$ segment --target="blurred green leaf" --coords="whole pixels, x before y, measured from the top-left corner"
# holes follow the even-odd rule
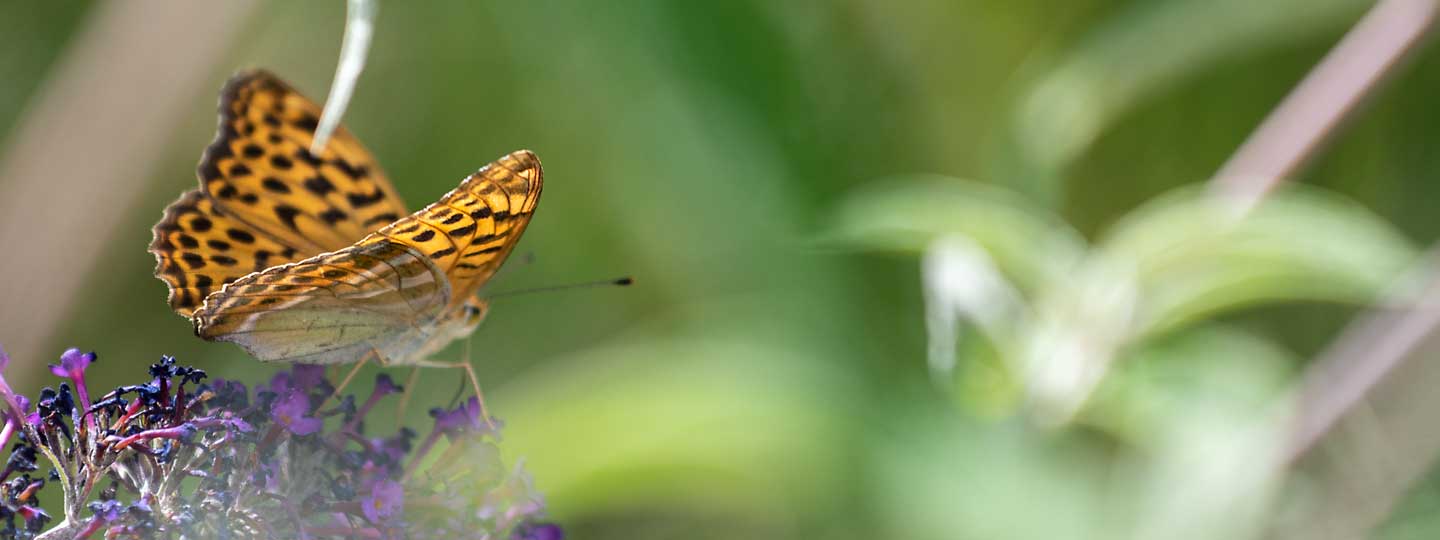
[[[1029,301],[999,302],[1008,296],[980,289],[980,275],[942,277],[940,269],[927,267],[928,282],[952,284],[943,291],[927,286],[932,366],[951,366],[956,324],[979,324],[983,335],[1023,385],[1003,384],[1005,377],[986,376],[982,391],[974,393],[976,381],[961,382],[972,396],[961,401],[987,410],[1019,405],[1017,390],[1029,395],[1034,414],[1048,422],[1064,422],[1080,411],[1096,386],[1102,384],[1117,354],[1148,339],[1229,310],[1275,301],[1325,301],[1363,303],[1374,300],[1415,261],[1415,249],[1386,222],[1353,202],[1315,188],[1296,186],[1277,193],[1246,215],[1194,185],[1158,198],[1123,217],[1091,252],[1076,233],[1015,195],[993,187],[947,178],[893,179],[861,190],[842,203],[832,237],[843,244],[908,252],[934,250],[938,238],[955,234],[974,241],[1028,293]],[[996,365],[974,355],[957,370],[962,376],[991,374]],[[953,309],[961,309],[964,320],[951,317]],[[988,350],[970,345],[967,352]]]
[[[1123,216],[1155,194],[1206,175],[1369,3],[1356,0],[1113,0],[989,2],[692,3],[646,0],[616,4],[479,2],[387,4],[347,121],[414,207],[433,200],[475,167],[504,152],[526,146],[543,156],[550,187],[519,251],[539,253],[535,265],[508,265],[497,291],[634,273],[638,284],[628,291],[540,295],[504,301],[474,339],[475,364],[508,437],[499,447],[507,460],[523,457],[557,517],[576,538],[1059,538],[1174,537],[1203,517],[1220,515],[1192,530],[1232,539],[1251,521],[1223,499],[1261,492],[1234,456],[1264,451],[1265,440],[1246,432],[1298,359],[1287,351],[1319,349],[1350,313],[1341,309],[1258,310],[1240,321],[1266,330],[1264,338],[1206,322],[1208,317],[1275,300],[1364,302],[1391,277],[1410,247],[1368,212],[1342,200],[1304,209],[1228,232],[1205,224],[1213,217],[1195,201],[1161,199]],[[96,223],[121,235],[107,252],[84,255],[95,275],[60,342],[102,352],[94,385],[173,353],[228,378],[262,382],[271,371],[233,346],[201,342],[168,308],[145,246],[158,211],[194,182],[195,157],[214,132],[215,89],[237,67],[269,67],[317,99],[334,69],[344,3],[271,3],[247,27],[176,135],[140,210],[125,223]],[[1440,86],[1440,49],[1429,47],[1404,66],[1299,180],[1342,190],[1420,239],[1436,236],[1436,88]],[[939,237],[953,235],[978,242],[1024,298],[996,333],[961,324],[956,336],[956,378],[947,395],[924,379],[925,320],[913,261]],[[94,2],[0,3],[0,124],[9,127],[47,75],[64,68],[65,49]],[[1042,430],[1026,423],[1036,375],[1014,360],[1015,350],[1090,354],[1049,375],[1104,374],[1075,424]],[[413,401],[412,421],[459,386],[451,373],[425,372],[418,387],[444,394]],[[905,254],[902,260],[813,252],[817,213],[828,246]],[[1433,521],[1416,517],[1402,537],[1433,537]],[[1120,220],[1096,249],[1081,236]],[[907,170],[946,174],[865,183]],[[11,364],[42,372],[52,353]],[[11,261],[10,274],[27,276],[24,261]]]
[[[1241,219],[1232,208],[1193,185],[1158,198],[1127,215],[1112,228],[1097,248],[1115,258],[1133,261],[1143,292],[1134,332],[1137,339],[1226,311],[1270,301],[1328,301],[1354,303],[1369,303],[1416,261],[1417,253],[1408,241],[1384,220],[1348,199],[1314,188],[1297,185],[1268,197],[1260,206]]]
[[[956,416],[916,407],[898,412],[890,436],[878,442],[869,467],[878,497],[876,510],[887,520],[888,537],[916,540],[995,539],[1036,540],[1062,538],[1080,540],[1114,538],[1118,532],[1107,523],[1105,499],[1094,496],[1107,481],[1109,460],[1104,447],[1074,433],[1042,434],[1013,421],[978,424]]]
[[[977,182],[940,176],[902,176],[875,182],[854,191],[840,203],[825,237],[827,242],[836,245],[917,254],[925,251],[938,236],[959,234],[986,248],[999,267],[1023,289],[1029,290],[1062,277],[1069,272],[1085,252],[1085,242],[1078,234],[1053,215],[1006,190]]]
[[[1138,447],[1162,446],[1179,420],[1201,414],[1243,419],[1274,406],[1277,398],[1286,388],[1298,359],[1293,354],[1271,341],[1240,329],[1216,324],[1206,324],[1145,343],[1121,360],[1097,391],[1081,421],[1098,426]]]
[[[531,470],[542,471],[536,482],[554,500],[552,511],[569,520],[590,514],[656,511],[760,520],[781,531],[797,527],[796,516],[828,511],[853,479],[833,472],[844,469],[846,432],[859,434],[855,422],[835,413],[837,404],[844,410],[845,384],[819,359],[804,352],[738,340],[702,339],[644,341],[580,352],[506,385],[494,400],[506,409],[506,450],[525,456]]]
[[[1369,3],[1358,0],[1274,0],[1263,2],[1240,0],[1169,0],[1131,3],[1104,23],[1093,28],[1048,69],[1035,69],[1043,74],[1020,95],[1011,121],[1009,147],[996,154],[1006,162],[995,173],[1028,187],[1031,194],[1053,198],[1065,168],[1123,115],[1152,98],[1214,68],[1216,64],[1248,55],[1258,55],[1277,47],[1331,34],[1358,16]]]
[[[1176,539],[1255,538],[1264,531],[1269,506],[1280,478],[1280,449],[1286,437],[1287,391],[1295,358],[1272,342],[1246,332],[1212,324],[1152,342],[1119,361],[1089,409],[1089,418],[1120,428],[1134,445],[1127,455],[1128,464],[1120,481],[1132,484],[1124,492],[1134,503],[1135,537]]]

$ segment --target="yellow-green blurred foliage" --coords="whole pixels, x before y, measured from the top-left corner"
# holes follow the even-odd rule
[[[369,61],[345,121],[376,155],[413,208],[435,199],[480,165],[515,148],[532,148],[545,163],[547,190],[519,251],[537,258],[506,270],[492,290],[508,290],[631,274],[637,285],[501,299],[473,340],[472,355],[493,411],[506,422],[505,453],[522,457],[572,538],[1177,538],[1242,538],[1257,531],[1278,487],[1243,472],[1277,442],[1254,433],[1298,371],[1407,262],[1417,242],[1439,234],[1440,51],[1430,47],[1404,67],[1299,179],[1336,193],[1289,192],[1252,227],[1229,236],[1205,226],[1209,210],[1173,188],[1204,181],[1367,7],[1365,1],[1295,0],[785,2],[624,0],[616,2],[384,2]],[[271,372],[230,345],[201,342],[169,308],[145,247],[162,207],[195,184],[194,164],[214,130],[214,92],[206,91],[175,130],[158,177],[144,180],[145,203],[117,224],[114,245],[93,257],[92,284],[44,358],[15,359],[39,366],[70,345],[100,352],[93,384],[166,353],[221,375],[259,381]],[[962,328],[954,381],[932,381],[919,260],[934,237],[962,233],[981,245],[1023,301],[996,329]],[[1006,359],[1043,355],[1046,332],[1104,332],[1087,286],[1107,290],[1115,257],[1129,262],[1139,310],[1119,328],[1113,365],[1069,428],[1041,428],[1023,394],[1027,368]],[[234,69],[268,67],[318,101],[327,91],[344,27],[343,2],[265,2],[209,77],[215,92]],[[10,131],[93,5],[0,1],[0,138]],[[448,398],[460,382],[449,373],[426,373],[418,403]],[[1406,539],[1434,531],[1406,521],[1386,529]],[[26,272],[24,260],[3,260],[0,277]]]

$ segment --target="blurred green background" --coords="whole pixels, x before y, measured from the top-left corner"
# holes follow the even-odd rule
[[[380,7],[372,52],[344,121],[377,156],[410,206],[421,207],[487,161],[515,149],[532,148],[546,165],[547,193],[518,253],[534,253],[535,263],[510,267],[491,290],[510,290],[631,274],[636,286],[499,299],[473,341],[474,361],[494,413],[506,421],[505,452],[524,461],[572,538],[1240,538],[1263,534],[1304,487],[1247,473],[1278,441],[1253,430],[1309,361],[1439,233],[1440,50],[1427,46],[1402,66],[1297,179],[1329,192],[1300,191],[1261,212],[1272,219],[1229,237],[1214,233],[1181,186],[1204,182],[1370,4],[1336,0],[1212,0],[696,2],[625,0],[617,2],[385,2]],[[15,360],[12,370],[37,370],[69,345],[99,351],[98,384],[130,382],[138,368],[167,353],[222,376],[261,381],[272,372],[230,345],[201,342],[169,308],[145,246],[163,207],[195,183],[194,164],[215,130],[215,94],[230,73],[249,66],[269,68],[318,101],[329,89],[344,23],[343,2],[266,2],[224,25],[236,30],[173,126],[149,176],[123,179],[143,201],[99,228],[112,232],[106,248],[88,257],[84,289],[41,350]],[[1158,253],[1194,240],[1209,246],[1163,263],[1188,269],[1215,263],[1219,284],[1152,271],[1138,255],[1139,297],[1184,296],[1163,309],[1139,302],[1153,326],[1126,323],[1112,349],[1113,366],[1073,418],[1058,427],[1035,420],[1022,388],[1039,327],[1089,333],[1091,299],[1083,253]],[[963,324],[954,374],[937,377],[927,367],[927,326],[920,260],[931,239],[950,232],[975,238],[1032,308],[1002,316],[997,330]],[[101,3],[0,1],[0,160],[13,158],[14,131]],[[1425,538],[1439,530],[1437,485],[1422,484],[1381,529],[1387,538]],[[426,373],[420,400],[454,392],[453,373]],[[27,275],[25,260],[7,258],[0,278]],[[82,182],[82,178],[9,178],[0,182]]]

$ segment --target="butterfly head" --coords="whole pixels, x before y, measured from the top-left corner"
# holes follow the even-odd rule
[[[465,337],[472,333],[482,323],[488,312],[488,301],[474,297],[469,297],[463,304],[450,315],[449,320],[445,321],[443,325],[451,330],[451,335],[455,338]]]

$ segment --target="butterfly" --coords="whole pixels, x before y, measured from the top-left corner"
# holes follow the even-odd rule
[[[516,245],[536,209],[543,181],[539,158],[525,150],[513,152],[479,169],[434,203],[409,213],[385,174],[355,137],[341,126],[318,155],[309,151],[321,109],[270,72],[255,70],[234,75],[221,92],[217,136],[203,153],[198,168],[199,188],[187,192],[165,209],[148,250],[158,259],[154,274],[168,285],[170,308],[192,320],[195,334],[205,340],[233,342],[261,361],[328,365],[373,360],[383,365],[464,367],[478,395],[478,383],[468,362],[446,364],[429,358],[454,340],[470,335],[486,316],[489,303],[474,294],[493,276]]]

